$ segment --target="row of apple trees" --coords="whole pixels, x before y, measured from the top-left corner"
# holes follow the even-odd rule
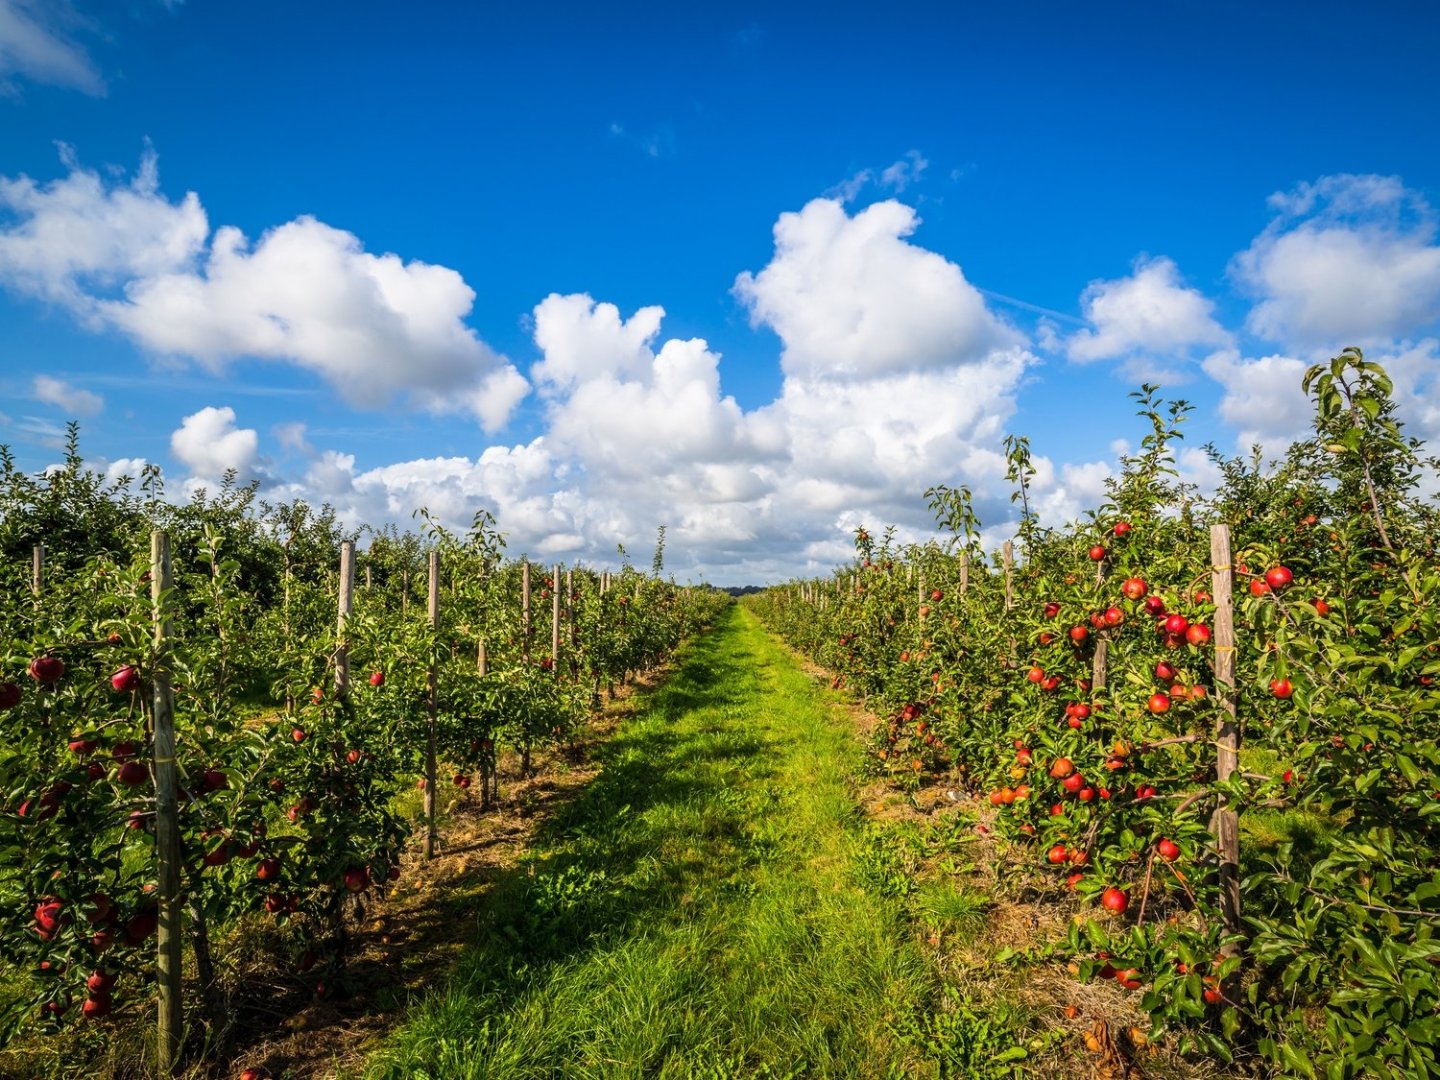
[[[346,994],[348,934],[367,901],[399,876],[417,786],[451,785],[466,798],[494,799],[502,754],[528,771],[532,751],[570,739],[602,690],[654,665],[715,613],[717,594],[661,581],[658,549],[653,574],[546,568],[506,558],[494,521],[482,513],[464,536],[427,522],[422,535],[372,532],[348,570],[349,612],[340,624],[342,527],[328,509],[260,503],[253,488],[228,483],[181,504],[165,500],[157,473],[111,483],[83,465],[73,429],[64,466],[40,477],[27,474],[0,448],[0,580],[9,602],[0,609],[0,710],[7,736],[0,746],[0,950],[14,974],[0,989],[6,1039],[22,1028],[92,1027],[99,1041],[110,1016],[146,1009],[155,992],[157,904],[154,680],[162,664],[173,686],[184,943],[194,977],[185,984],[192,1045],[223,1046],[230,1014],[216,967],[216,940],[251,918],[277,922],[289,971],[319,997]],[[151,537],[159,529],[170,539],[171,587],[157,595]]]
[[[1396,421],[1387,373],[1353,349],[1307,373],[1304,386],[1316,406],[1314,433],[1273,464],[1213,456],[1220,486],[1206,498],[1178,480],[1174,448],[1187,407],[1161,403],[1150,386],[1137,395],[1150,429],[1099,507],[1070,528],[1043,528],[1030,510],[1031,459],[1023,438],[1007,444],[1020,523],[1012,560],[983,553],[968,493],[935,488],[928,496],[951,542],[908,548],[858,532],[856,560],[827,579],[779,586],[753,601],[764,617],[885,716],[868,763],[903,783],[959,779],[988,807],[984,824],[1023,872],[1004,877],[1019,892],[1075,906],[1082,916],[1060,949],[1081,979],[1114,979],[1138,995],[1159,1034],[1171,1029],[1194,1051],[1263,1063],[1280,1075],[1409,1077],[1440,1074],[1440,591],[1433,461]],[[1228,523],[1231,555],[1211,548],[1210,525]],[[1225,811],[1239,815],[1238,856],[1224,836]],[[1240,745],[1237,764],[1224,758],[1232,737]]]

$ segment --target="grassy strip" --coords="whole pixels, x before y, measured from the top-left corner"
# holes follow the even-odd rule
[[[411,1021],[369,1065],[370,1077],[828,1076],[868,1077],[944,1075],[925,1043],[937,984],[907,918],[904,900],[874,887],[873,831],[863,828],[846,778],[854,753],[853,732],[835,718],[826,694],[738,607],[686,651],[678,668],[601,751],[602,771],[581,796],[547,825],[514,873],[498,885],[477,926],[477,938],[446,987],[418,1004]],[[1006,1041],[985,1038],[975,1053],[991,1058]]]

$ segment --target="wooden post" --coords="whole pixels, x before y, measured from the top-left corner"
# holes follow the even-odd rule
[[[607,593],[609,582],[609,571],[602,571],[600,579],[599,592],[602,597]]]
[[[553,569],[552,582],[552,612],[551,656],[554,672],[558,676],[559,671],[560,624],[561,618],[561,564],[555,564]]]
[[[926,598],[926,582],[923,567],[917,575],[917,604],[923,606]]]
[[[1010,610],[1013,606],[1013,542],[1007,539],[1002,546],[1002,555],[1004,582],[1005,610]]]
[[[152,532],[151,588],[154,643],[152,666],[153,708],[153,764],[156,787],[156,849],[158,894],[157,947],[157,977],[159,997],[157,1032],[157,1067],[160,1075],[172,1075],[177,1069],[183,1033],[181,895],[181,851],[178,814],[178,791],[173,692],[171,683],[169,647],[172,570],[168,535],[161,529]]]
[[[429,669],[427,675],[427,721],[424,806],[426,822],[426,834],[423,846],[423,854],[426,859],[434,858],[437,835],[436,821],[437,753],[438,669],[438,645],[432,641]],[[427,611],[428,621],[433,635],[438,625],[439,599],[440,557],[438,550],[429,553]]]
[[[1092,694],[1097,694],[1105,688],[1106,682],[1108,658],[1108,638],[1100,634],[1096,639],[1092,665]]]
[[[522,657],[527,663],[530,659],[531,621],[531,596],[530,567],[527,560],[522,565]]]
[[[1215,730],[1217,752],[1216,773],[1218,781],[1228,780],[1238,769],[1239,734],[1235,683],[1236,641],[1233,614],[1231,548],[1228,524],[1211,525],[1212,594],[1215,606],[1214,644],[1215,654],[1213,667],[1220,707]],[[1238,815],[1222,800],[1216,810],[1211,824],[1220,861],[1221,907],[1227,930],[1233,934],[1241,933],[1240,903]],[[1225,949],[1232,956],[1236,950],[1232,944]]]
[[[44,572],[45,548],[43,544],[35,544],[32,550],[32,593],[38,597],[42,589]]]
[[[968,592],[970,572],[970,555],[968,551],[961,552],[960,563],[960,592],[963,598]]]
[[[345,541],[341,543],[338,592],[337,643],[335,671],[335,685],[337,696],[343,699],[348,692],[350,669],[346,624],[353,609],[354,567],[355,546],[353,541]]]
[[[402,595],[401,599],[402,617],[408,614],[409,587],[410,575],[408,567],[402,571]]]
[[[372,566],[367,560],[367,564],[365,568],[365,586],[368,593],[373,587]]]

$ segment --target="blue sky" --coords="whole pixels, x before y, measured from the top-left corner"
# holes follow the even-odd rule
[[[1417,431],[1440,434],[1436,341],[1440,259],[1435,237],[1440,10],[1421,4],[1310,4],[528,5],[0,0],[0,436],[30,469],[54,461],[54,428],[78,416],[85,450],[104,468],[159,462],[178,492],[233,466],[274,496],[330,501],[351,519],[406,521],[420,502],[461,523],[480,505],[496,512],[516,551],[599,561],[620,542],[643,553],[664,520],[676,573],[730,583],[781,577],[840,558],[853,523],[894,521],[923,536],[926,485],[970,483],[997,537],[1009,512],[996,453],[1005,431],[1028,433],[1042,461],[1042,506],[1057,520],[1095,504],[1123,440],[1139,437],[1126,391],[1149,377],[1196,404],[1189,442],[1278,447],[1306,426],[1297,373],[1350,343],[1393,364]],[[1196,453],[1186,474],[1202,485],[1213,477]]]

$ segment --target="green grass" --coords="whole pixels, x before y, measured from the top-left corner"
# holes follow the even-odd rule
[[[677,670],[599,752],[603,769],[579,797],[546,825],[517,869],[499,883],[478,916],[474,943],[439,989],[415,1004],[407,1022],[368,1065],[369,1077],[738,1077],[765,1076],[872,1077],[941,1075],[932,1043],[957,1038],[932,1018],[939,992],[907,921],[905,891],[890,885],[888,859],[859,819],[846,778],[855,736],[830,710],[828,695],[739,608],[732,608],[715,629],[689,646]],[[978,899],[936,894],[923,898],[935,916],[962,923],[974,918]],[[962,1011],[946,1011],[944,1023],[990,1047],[1007,1041],[992,1019],[976,1035]]]

